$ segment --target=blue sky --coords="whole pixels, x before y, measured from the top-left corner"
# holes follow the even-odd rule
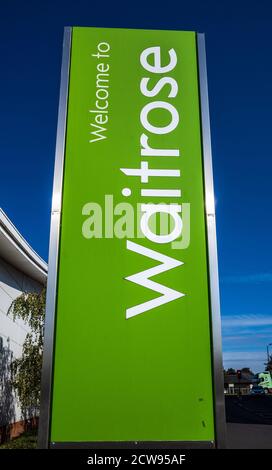
[[[0,28],[1,70],[0,102],[1,166],[0,205],[36,251],[47,260],[56,127],[63,27],[67,25],[194,30],[206,33],[207,60],[209,85],[215,188],[217,208],[218,241],[225,366],[238,368],[249,365],[256,371],[263,369],[266,344],[272,341],[272,317],[271,184],[272,163],[271,154],[272,65],[271,47],[272,5],[269,1],[204,1],[141,2],[95,2],[80,0],[74,2],[58,0],[35,1],[3,0],[1,4]]]

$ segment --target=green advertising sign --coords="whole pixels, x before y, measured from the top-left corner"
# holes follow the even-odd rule
[[[62,87],[66,80],[67,98],[61,97],[67,104],[67,120],[63,114],[59,125],[49,267],[46,337],[40,439],[43,446],[46,438],[48,445],[107,442],[186,442],[216,445],[216,397],[213,319],[209,256],[209,225],[206,218],[205,201],[206,187],[201,118],[201,108],[197,35],[193,32],[91,28],[74,28],[66,33],[67,74],[62,76]]]

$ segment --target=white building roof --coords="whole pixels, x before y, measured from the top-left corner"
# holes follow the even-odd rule
[[[1,208],[0,209],[0,256],[7,262],[16,268],[41,284],[45,284],[47,276],[47,264],[31,247],[18,231]]]

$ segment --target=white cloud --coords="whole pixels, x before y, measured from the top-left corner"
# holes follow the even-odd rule
[[[263,361],[264,363],[264,352],[262,351],[228,351],[224,352],[224,360],[227,361],[237,361],[246,360]]]
[[[272,314],[270,315],[256,315],[252,314],[252,315],[248,314],[250,315],[228,315],[222,316],[222,326],[224,330],[224,328],[235,327],[250,327],[263,326],[268,325],[266,326],[272,325]]]
[[[229,368],[240,369],[244,367],[249,367],[256,373],[264,371],[265,367],[264,363],[266,358],[264,351],[227,351],[223,353],[223,361],[225,369]]]
[[[227,315],[222,317],[222,329],[224,350],[223,355],[225,368],[233,367],[235,369],[239,369],[243,367],[250,367],[253,371],[258,372],[263,371],[265,367],[266,355],[266,345],[272,341],[272,315],[243,314],[244,315]]]

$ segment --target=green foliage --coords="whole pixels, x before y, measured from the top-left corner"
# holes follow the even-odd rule
[[[0,450],[3,449],[35,449],[37,446],[37,431],[31,431],[25,433],[19,437],[12,440],[4,444],[0,445]]]
[[[13,361],[11,367],[12,385],[17,393],[22,410],[23,418],[27,419],[38,414],[40,403],[40,388],[44,330],[45,306],[45,288],[39,293],[23,293],[16,299],[12,303],[9,312],[13,317],[14,320],[21,319],[29,326],[30,330],[27,334],[24,342],[21,357]]]

